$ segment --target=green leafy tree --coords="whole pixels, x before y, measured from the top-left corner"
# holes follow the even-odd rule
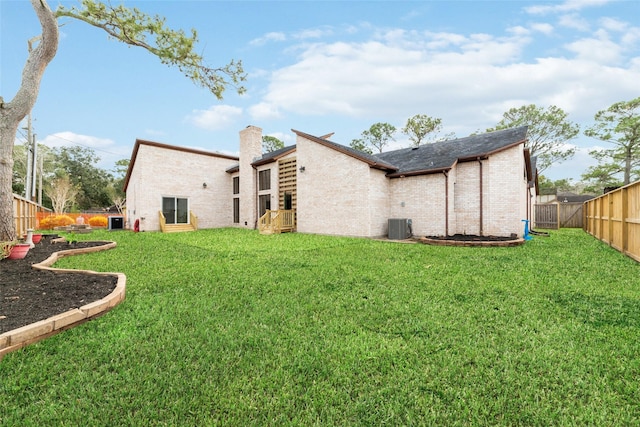
[[[350,144],[351,148],[358,150],[368,154],[373,154],[373,150],[368,146],[364,139],[360,138],[356,139],[353,139]]]
[[[579,126],[568,120],[567,113],[557,106],[551,106],[545,109],[532,104],[517,108],[513,108],[503,114],[503,119],[493,128],[486,129],[488,132],[527,125],[528,129],[526,146],[530,151],[531,156],[538,156],[536,165],[539,172],[544,171],[553,164],[570,159],[575,154],[576,148],[567,147],[566,143],[577,136],[579,132]]]
[[[441,118],[433,118],[427,115],[421,114],[412,116],[408,119],[405,125],[402,129],[402,133],[408,136],[414,147],[419,146],[424,143],[435,142],[441,140],[449,139],[455,137],[454,133],[447,134],[441,138],[437,138],[437,134],[442,130]],[[427,139],[428,134],[434,135],[432,137]]]
[[[266,153],[272,152],[282,148],[284,148],[284,142],[277,138],[273,136],[266,135],[262,137],[262,144],[263,152]]]
[[[388,145],[390,141],[394,140],[393,136],[396,131],[396,127],[388,123],[381,123],[379,122],[372,125],[369,130],[362,131],[361,138],[352,140],[350,146],[361,151],[369,153],[373,153],[373,149],[375,149],[381,153],[384,147]]]
[[[111,203],[111,196],[108,188],[113,186],[113,176],[106,171],[95,166],[101,160],[92,149],[78,146],[71,146],[69,147],[61,147],[54,150],[56,157],[56,176],[68,176],[73,187],[77,189],[77,193],[75,200],[78,209],[83,210],[94,208],[101,208],[108,207]]]
[[[13,170],[13,148],[17,130],[21,121],[31,110],[36,101],[44,72],[56,54],[59,40],[58,19],[66,17],[80,20],[105,31],[113,38],[126,44],[143,48],[159,58],[162,63],[177,67],[196,84],[207,89],[220,100],[227,86],[234,86],[239,93],[245,92],[241,85],[246,77],[240,61],[232,61],[222,68],[213,68],[207,65],[197,49],[197,33],[193,29],[188,36],[183,30],[172,30],[165,25],[165,19],[158,16],[151,17],[134,8],[130,9],[122,5],[114,6],[110,3],[104,3],[94,0],[80,0],[80,6],[68,8],[60,6],[53,12],[45,0],[29,0],[43,31],[35,48],[31,49],[22,73],[21,85],[14,97],[6,103],[0,95],[0,241],[12,241],[17,236],[13,217],[12,174]]]
[[[585,185],[582,181],[576,182],[571,178],[567,179],[566,178],[553,181],[543,175],[539,175],[538,180],[538,187],[541,194],[546,194],[567,193],[569,192],[577,194],[585,194]]]
[[[585,135],[613,144],[613,148],[607,150],[591,151],[591,155],[599,161],[598,166],[590,168],[585,175],[592,179],[600,177],[603,182],[615,180],[615,175],[622,173],[623,177],[622,184],[625,185],[631,183],[632,179],[640,177],[640,96],[630,101],[613,103],[607,110],[602,110],[595,114],[595,124],[585,130]]]
[[[585,191],[594,194],[602,194],[605,187],[618,187],[623,185],[622,180],[618,177],[622,169],[617,165],[610,163],[600,165],[589,167],[585,173],[581,177],[585,185]]]
[[[129,165],[131,159],[119,159],[115,164],[113,171],[113,189],[114,197],[125,197],[124,186],[124,182]]]

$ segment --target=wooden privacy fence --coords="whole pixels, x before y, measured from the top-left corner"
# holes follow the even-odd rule
[[[561,203],[539,204],[534,205],[534,228],[552,229],[567,228],[583,228],[583,203],[565,202]]]
[[[40,205],[27,199],[14,194],[13,197],[13,206],[14,218],[16,229],[16,235],[19,237],[26,235],[27,229],[36,229],[38,222],[38,212],[48,211],[48,209],[44,208]]]
[[[559,229],[559,211],[558,204],[536,204],[534,207],[534,215],[533,228],[554,229]]]
[[[640,180],[584,203],[584,230],[595,237],[635,260],[640,262]]]
[[[583,228],[583,203],[579,202],[564,202],[559,204],[560,217],[560,221],[559,228]]]

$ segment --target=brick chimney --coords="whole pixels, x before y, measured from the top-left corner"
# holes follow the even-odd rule
[[[253,229],[257,227],[257,222],[258,218],[257,214],[258,208],[257,185],[257,171],[250,165],[255,161],[262,157],[262,128],[250,125],[240,132],[239,178],[240,194],[240,225]]]

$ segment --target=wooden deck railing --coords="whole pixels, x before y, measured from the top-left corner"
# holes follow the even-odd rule
[[[166,232],[166,219],[162,211],[159,211],[159,223],[161,232]]]
[[[584,230],[588,233],[608,244],[614,248],[635,260],[640,262],[640,180],[584,203]]]
[[[191,210],[190,212],[190,223],[195,231],[196,230],[198,229],[198,218]]]
[[[189,213],[190,222],[187,224],[180,223],[178,224],[167,224],[166,219],[162,211],[159,211],[159,223],[161,232],[166,233],[171,232],[194,231],[198,229],[198,218],[191,210]]]
[[[269,234],[285,232],[292,232],[295,228],[295,210],[275,210],[277,211],[266,210],[265,214],[259,219],[259,231],[263,234]]]

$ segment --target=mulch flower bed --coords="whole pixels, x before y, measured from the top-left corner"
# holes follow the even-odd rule
[[[101,299],[110,294],[116,287],[118,277],[105,275],[91,275],[72,273],[60,273],[32,268],[32,265],[44,261],[54,252],[71,249],[101,246],[106,242],[52,243],[53,239],[58,235],[44,235],[42,241],[32,248],[24,259],[18,260],[0,259],[0,334],[50,317]]]

